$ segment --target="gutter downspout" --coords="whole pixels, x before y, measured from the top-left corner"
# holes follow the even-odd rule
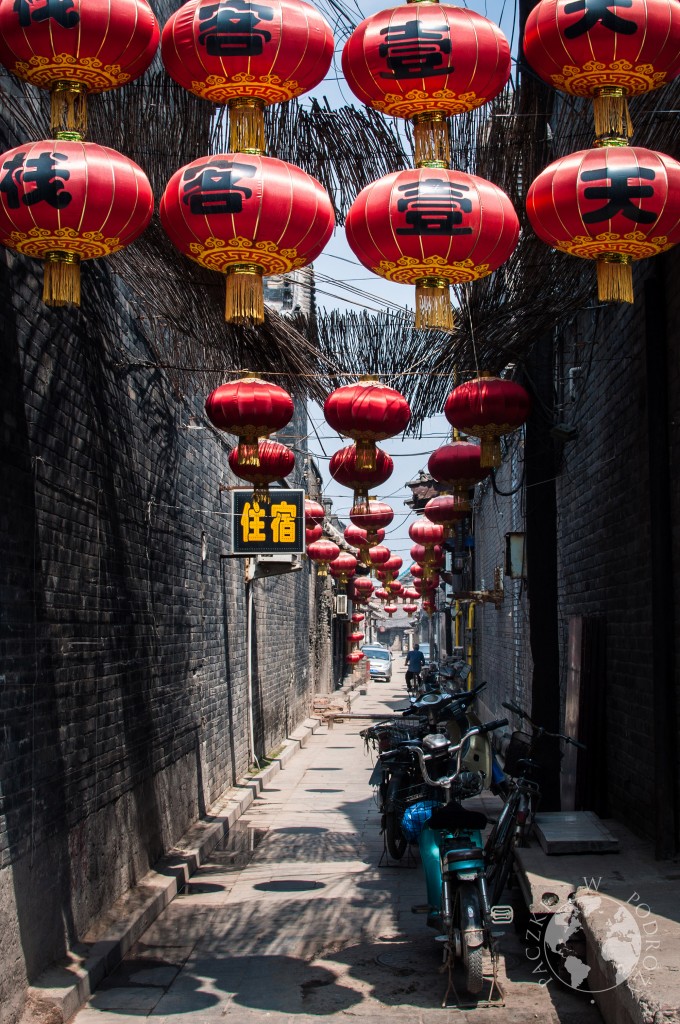
[[[247,687],[247,709],[249,745],[248,764],[255,763],[259,770],[260,766],[255,750],[253,704],[253,581],[246,579],[246,665]]]

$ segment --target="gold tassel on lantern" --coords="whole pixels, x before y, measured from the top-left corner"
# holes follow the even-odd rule
[[[229,150],[233,153],[239,153],[262,154],[265,149],[264,104],[262,100],[250,97],[241,97],[230,100],[228,104],[229,112]]]
[[[79,306],[81,298],[80,277],[80,258],[76,254],[63,251],[54,251],[45,254],[43,258],[44,262],[43,301],[46,305],[53,307],[68,305]]]
[[[416,329],[436,328],[446,330],[453,330],[454,325],[452,305],[450,300],[449,285],[447,279],[435,277],[428,277],[416,280]]]
[[[259,442],[257,436],[253,437],[241,436],[239,440],[237,452],[237,466],[247,466],[260,467],[259,450]]]
[[[447,119],[443,113],[437,111],[418,114],[411,118],[414,128],[415,167],[437,167],[448,168],[450,164],[450,152]]]
[[[493,437],[484,437],[480,438],[480,466],[483,468],[498,468],[501,464],[501,449],[499,437],[491,436]]]
[[[235,264],[227,269],[225,321],[232,323],[262,323],[264,319],[264,304],[262,280],[263,268],[254,264]]]
[[[54,137],[74,141],[78,141],[84,138],[87,130],[87,96],[85,84],[73,81],[59,81],[52,84],[51,89],[51,129]]]
[[[632,272],[632,256],[612,253],[598,258],[597,267],[598,297],[600,301],[608,301],[634,303]]]
[[[376,467],[376,447],[374,442],[370,440],[358,440],[356,443],[356,468],[362,470],[374,470]]]
[[[624,90],[619,87],[607,86],[599,89],[593,100],[593,107],[596,137],[611,137],[621,140],[621,144],[627,144],[628,139],[633,135],[633,127]]]
[[[254,488],[252,501],[260,505],[271,505],[271,495],[269,494],[268,483],[263,484],[257,484]]]

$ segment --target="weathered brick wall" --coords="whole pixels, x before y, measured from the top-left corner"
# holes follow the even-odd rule
[[[162,372],[128,365],[153,359],[135,308],[102,263],[83,267],[83,310],[47,310],[40,301],[36,265],[3,251],[0,260],[0,312],[2,343],[2,491],[0,495],[0,737],[0,905],[5,926],[0,935],[0,1000],[5,1024],[19,1012],[24,984],[84,934],[97,915],[145,872],[248,765],[245,594],[242,561],[220,557],[230,549],[229,488],[237,482],[227,469],[227,440],[208,425],[193,430],[188,417],[198,406],[177,401]],[[254,726],[258,754],[272,750],[309,712],[308,574],[304,571],[254,583]],[[306,436],[304,408],[291,428],[296,437]],[[302,458],[290,483],[302,486]]]

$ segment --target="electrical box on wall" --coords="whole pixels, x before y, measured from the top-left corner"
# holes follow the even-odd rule
[[[525,533],[521,532],[511,532],[505,534],[506,542],[506,554],[505,575],[513,579],[526,579],[527,574],[526,569]]]
[[[335,594],[335,616],[346,616],[348,611],[348,601],[347,594],[341,593]]]

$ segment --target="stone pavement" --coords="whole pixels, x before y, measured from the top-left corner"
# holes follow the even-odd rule
[[[413,914],[412,906],[424,903],[424,885],[420,865],[378,866],[383,850],[377,807],[368,783],[373,761],[358,733],[364,724],[353,721],[318,730],[253,801],[228,842],[217,848],[131,950],[119,968],[101,983],[87,1004],[73,1017],[73,1024],[135,1024],[145,1016],[161,1024],[290,1024],[292,1017],[300,1024],[326,1019],[330,1024],[355,1019],[361,1024],[454,1022],[465,1019],[470,1024],[528,1024],[533,1021],[594,1024],[601,1019],[587,998],[539,985],[511,925],[502,937],[503,961],[500,978],[504,997],[489,1001],[490,981],[478,1003],[458,1008],[453,994],[448,1009],[440,1008],[447,980],[440,970],[441,952],[423,915]],[[353,712],[385,712],[405,705],[405,685],[398,661],[392,684],[370,683],[367,695],[354,702]]]

